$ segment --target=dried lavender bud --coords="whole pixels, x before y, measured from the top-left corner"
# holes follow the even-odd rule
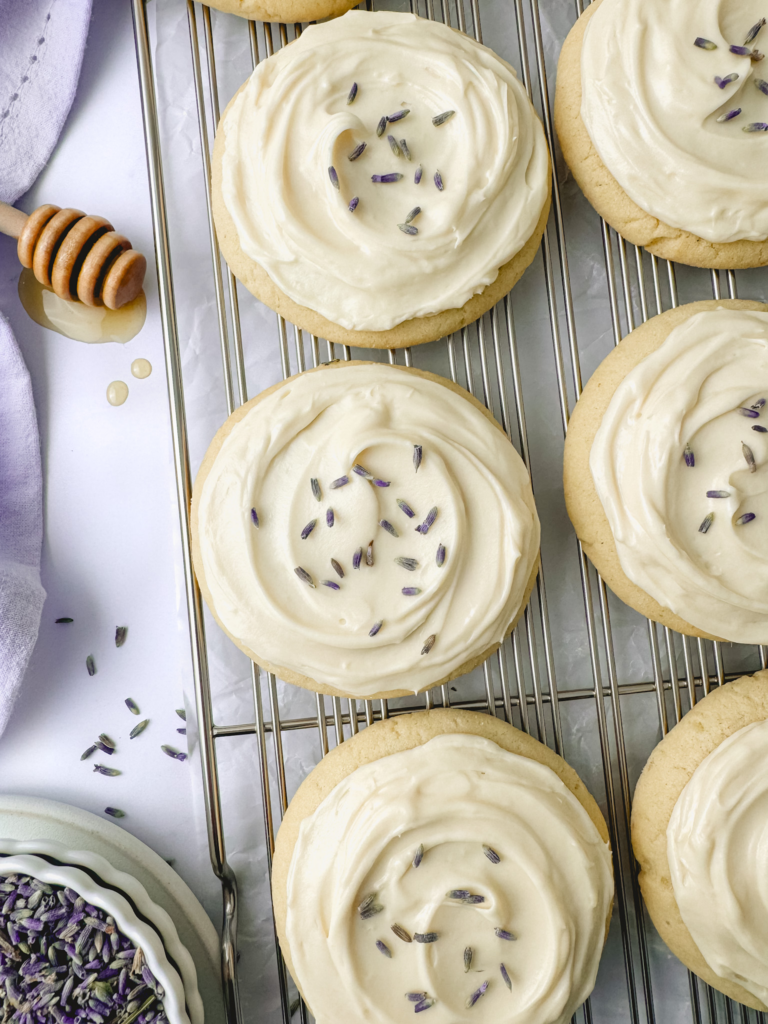
[[[444,183],[440,171],[436,170],[433,181],[435,185],[439,191],[444,191]]]
[[[95,745],[97,749],[110,756],[112,756],[115,752],[115,747],[110,745],[100,739],[95,741]]]
[[[762,132],[768,132],[768,123],[762,122],[753,122],[748,125],[743,127],[742,131],[749,133]]]
[[[331,485],[330,484],[331,489],[336,489],[344,486],[349,483],[349,479],[347,476],[343,476],[333,481]]]
[[[490,982],[487,980],[481,984],[481,986],[470,995],[465,1004],[467,1008],[472,1008],[485,993],[487,990]]]
[[[399,537],[399,534],[393,525],[386,520],[382,519],[379,523],[379,525],[394,537]]]
[[[344,572],[342,567],[338,561],[332,558],[331,559],[331,564],[334,570],[340,578],[344,578]]]
[[[182,720],[186,721],[186,710],[182,708],[183,709],[176,709],[176,713]]]
[[[424,848],[423,844],[420,844],[415,853],[412,861],[412,865],[414,868],[418,868],[423,860],[424,852]]]
[[[724,89],[730,84],[738,79],[739,75],[735,73],[732,73],[727,76],[723,78],[718,77],[720,76],[715,76],[714,80],[720,89]]]
[[[83,752],[80,758],[81,761],[86,760],[91,757],[93,753],[95,753],[96,749],[97,749],[96,745],[91,745]]]
[[[753,408],[741,407],[737,411],[743,416],[754,419],[759,417],[759,411]]]
[[[330,580],[322,580],[321,584],[333,590],[338,591],[342,588],[334,581]]]
[[[711,526],[714,519],[714,512],[710,512],[704,519],[700,525],[698,532],[706,534]]]
[[[348,155],[348,159],[351,163],[356,160],[360,157],[367,147],[367,143],[362,142]]]
[[[378,950],[384,955],[388,958],[392,958],[392,953],[388,946],[381,940],[377,940],[375,944]]]
[[[500,861],[500,857],[497,852],[487,845],[483,845],[483,850],[484,854],[490,862],[497,865]]]
[[[402,499],[396,499],[397,506],[410,518],[415,518],[415,513],[408,504]]]
[[[504,929],[498,927],[494,929],[494,931],[497,937],[506,941],[516,941],[516,936],[510,932]]]
[[[326,522],[328,527],[333,527],[335,522],[335,518],[333,508],[329,507],[326,512]]]
[[[414,571],[418,566],[418,562],[415,558],[403,557],[401,556],[394,559],[395,563],[401,567],[409,571]]]
[[[379,632],[383,625],[383,621],[379,621],[373,625],[369,633],[370,638],[374,636]]]
[[[141,734],[145,730],[149,724],[150,720],[146,719],[137,724],[131,732],[130,731],[129,738],[131,739],[135,738]]]
[[[401,151],[403,155],[408,161],[412,161],[412,156],[410,152],[409,148],[405,139],[401,139],[399,142],[399,146]]]
[[[686,444],[683,455],[686,466],[690,468],[694,467],[695,463],[694,453],[692,451],[689,444]]]
[[[507,988],[511,991],[512,985],[508,972],[504,964],[502,962],[500,965],[500,971],[503,980]]]
[[[336,171],[334,167],[330,166],[328,169],[329,178],[334,188],[338,191],[340,190],[340,186],[338,176]]]
[[[422,944],[429,944],[438,940],[438,933],[434,932],[430,932],[426,933],[414,933],[413,940]]]
[[[759,62],[763,60],[765,55],[756,49],[753,49],[749,55],[752,62],[755,63]]]
[[[427,998],[427,992],[409,992],[405,994],[406,999],[411,1002],[420,1002]]]
[[[354,213],[356,209],[359,204],[359,197],[354,197],[350,202],[348,206],[349,212]],[[347,483],[349,481],[344,478]]]
[[[418,1013],[428,1009],[435,1004],[436,1000],[433,998],[423,1000],[414,1006],[414,1012]]]
[[[742,452],[751,473],[756,473],[757,467],[753,452],[745,443],[742,443]]]
[[[184,762],[187,758],[187,754],[176,750],[168,745],[162,745],[161,750],[168,756],[172,758]]]
[[[763,408],[766,404],[766,399],[762,398],[756,401],[751,407],[752,409],[759,410]]]
[[[421,178],[422,180],[423,170],[421,165],[419,165],[415,172],[414,177],[414,182],[416,185],[420,184]]]
[[[759,33],[761,29],[766,23],[766,19],[764,16],[751,28],[745,40],[745,45],[752,43]]]
[[[311,478],[310,482],[311,488],[313,495],[319,503],[322,499],[322,494],[319,482],[316,478]]]
[[[127,635],[128,628],[124,626],[116,627],[115,640],[115,646],[118,648],[122,646],[125,642]]]
[[[377,478],[373,480],[374,485],[381,488],[385,488],[389,487],[391,482],[382,480]]]
[[[359,569],[361,563],[363,552],[363,548],[361,547],[353,554],[353,569]]]
[[[730,492],[722,490],[711,490],[706,492],[706,496],[709,498],[715,498],[719,499],[723,498],[727,498],[730,496]]]
[[[455,114],[455,110],[448,110],[432,118],[433,125],[437,127],[440,126],[449,120]]]
[[[415,236],[419,234],[418,230],[415,226],[408,224],[402,223],[397,225],[400,230],[410,236]]]
[[[421,207],[417,206],[410,211],[407,215],[404,222],[406,224],[410,224],[421,212]]]
[[[256,509],[252,508],[250,513],[252,522],[255,528],[258,529],[260,525],[258,515]]]
[[[752,52],[750,48],[746,46],[730,45],[728,51],[736,55],[746,56],[750,56]]]
[[[301,533],[301,540],[307,539],[314,529],[317,523],[317,519],[313,519],[305,526]]]
[[[74,622],[73,618],[69,617],[56,618],[55,623],[58,624],[68,624]]]
[[[387,136],[387,140],[393,153],[396,157],[401,157],[402,153],[395,137],[390,134]]]
[[[429,653],[433,647],[435,643],[436,639],[436,634],[431,634],[427,639],[424,644],[421,650],[421,655],[425,655]]]
[[[739,517],[735,522],[735,526],[741,526],[749,523],[756,518],[756,514],[752,513],[746,513]]]
[[[754,81],[755,86],[763,93],[768,96],[768,82],[764,80],[759,78],[755,78]]]
[[[414,445],[413,460],[415,472],[418,472],[418,470],[422,461],[423,453],[423,449],[421,445]]]
[[[384,907],[376,902],[378,893],[374,892],[367,895],[358,906],[358,913],[364,921],[374,916],[383,911]]]
[[[416,587],[405,587],[407,588],[402,588],[401,593],[405,596],[411,597],[416,596],[421,593],[421,589]]]
[[[410,112],[409,108],[404,110],[401,110],[387,117],[387,120],[390,124],[401,120],[407,116]]]
[[[359,464],[355,464],[353,467],[353,472],[358,475],[370,481],[374,479],[373,475],[369,471]]]
[[[768,433],[768,428],[758,425],[752,425],[751,430],[761,433]]]
[[[110,777],[114,777],[122,774],[120,770],[103,766],[105,765],[95,764],[93,770],[95,772]]]
[[[140,715],[140,710],[138,706],[135,701],[131,698],[127,698],[124,702],[133,715]]]
[[[370,567],[374,566],[374,554],[373,550],[374,540],[371,540],[367,548],[366,555],[366,565]]]
[[[474,905],[485,902],[485,896],[473,894],[466,890],[456,890],[451,890],[446,893],[447,898],[460,901],[462,903]]]
[[[398,924],[391,925],[391,929],[395,935],[403,941],[407,943],[411,943],[412,939],[410,935],[403,927]]]
[[[695,41],[694,40],[694,45],[703,49],[708,50],[713,50],[717,49],[717,45],[713,42],[702,37],[697,37]]]
[[[378,137],[382,136],[386,128],[387,122],[387,117],[383,115],[377,126],[376,133]]]
[[[399,173],[388,173],[381,175],[371,175],[371,181],[375,183],[393,183],[402,179],[403,175]]]
[[[426,535],[438,516],[438,509],[435,505],[429,512],[423,523],[419,526],[415,528],[416,532],[420,532],[421,534]]]
[[[89,677],[95,675],[96,671],[95,663],[92,655],[88,655],[86,659],[86,666]]]
[[[720,116],[716,119],[718,123],[728,122],[736,117],[741,114],[743,108],[735,108]]]
[[[126,812],[114,807],[106,807],[103,812],[115,818],[122,818],[126,816]]]
[[[472,963],[473,955],[473,951],[472,947],[465,947],[463,957],[464,968],[464,972],[467,973],[469,972]]]
[[[177,728],[176,730],[178,734],[186,736],[187,735],[187,731],[186,727],[180,727],[182,728]]]
[[[355,81],[352,86],[348,95],[347,102],[347,106],[353,103],[357,95],[358,91],[358,85]]]
[[[442,567],[445,561],[446,549],[444,545],[440,544],[437,549],[436,556],[436,563],[437,567]]]
[[[312,577],[306,570],[301,567],[296,567],[294,571],[298,578],[302,581],[308,584],[311,588],[315,589],[316,586]]]

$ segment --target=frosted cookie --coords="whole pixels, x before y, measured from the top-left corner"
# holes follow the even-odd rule
[[[768,43],[765,0],[713,0],[705,5],[698,0],[594,0],[579,19],[564,43],[558,65],[555,122],[564,157],[589,202],[623,237],[657,255],[692,266],[743,268],[768,265],[768,82],[768,73],[761,51]]]
[[[265,22],[281,22],[289,24],[333,18],[343,14],[355,5],[354,0],[205,0],[206,6],[253,20]]]
[[[759,672],[716,689],[687,714],[654,750],[637,785],[632,815],[632,843],[640,868],[640,886],[653,923],[673,953],[709,985],[754,1009],[768,1010],[768,903],[765,835],[768,831],[768,672]]]
[[[744,643],[768,643],[768,306],[753,302],[724,300],[692,303],[655,317],[626,337],[598,367],[578,402],[569,425],[564,454],[564,485],[567,510],[586,552],[610,588],[626,603],[644,615],[685,634]]]
[[[593,988],[612,907],[613,881],[607,828],[596,803],[571,767],[546,747],[498,719],[466,711],[436,710],[385,720],[336,748],[313,770],[293,797],[277,836],[272,878],[275,919],[282,950],[296,983],[319,1024],[397,1024],[426,1009],[437,1024],[525,1022],[529,1024],[565,1024]]]
[[[474,321],[508,292],[535,256],[545,227],[550,201],[550,161],[543,129],[514,70],[490,50],[449,27],[408,14],[353,11],[338,19],[308,28],[299,39],[259,65],[226,109],[217,133],[213,158],[213,209],[220,246],[233,272],[256,297],[311,334],[349,345],[378,348],[399,347],[437,339]]]
[[[418,692],[471,670],[497,648],[525,608],[537,573],[540,529],[527,469],[493,416],[463,389],[431,373],[382,364],[352,362],[331,364],[281,382],[236,411],[218,432],[202,464],[195,485],[192,512],[194,565],[205,599],[220,624],[249,657],[285,680],[320,692],[365,698],[398,696]]]

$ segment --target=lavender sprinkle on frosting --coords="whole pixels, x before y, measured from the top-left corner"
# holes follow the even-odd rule
[[[737,526],[741,526],[749,523],[753,521],[756,517],[756,513],[746,513],[736,519],[735,524]]]
[[[500,972],[503,980],[507,988],[511,991],[512,985],[510,977],[504,963],[500,963]]]
[[[352,86],[349,93],[347,100],[347,105],[352,104],[356,98],[358,91],[358,85],[355,81]]]
[[[743,127],[742,131],[749,133],[760,132],[768,132],[768,123],[762,122],[753,122],[748,125]]]
[[[434,177],[434,183],[439,191],[444,191],[444,183],[440,171],[436,170]]]
[[[500,857],[497,852],[487,845],[483,845],[483,850],[484,854],[490,862],[497,865],[500,861]]]
[[[417,568],[419,563],[416,559],[408,557],[400,556],[394,559],[395,563],[401,567],[409,571],[413,571]]]
[[[745,56],[750,56],[752,51],[748,46],[730,45],[728,51],[736,55]]]
[[[410,224],[421,212],[421,207],[417,206],[410,211],[407,215],[404,222],[406,224]]]
[[[436,641],[436,634],[431,634],[427,639],[424,644],[420,652],[422,656],[428,654],[432,649]]]
[[[414,1006],[415,1014],[426,1010],[430,1008],[435,1004],[436,1000],[434,999],[425,999]]]
[[[440,544],[437,549],[436,556],[436,563],[437,567],[441,567],[444,565],[446,553],[446,549],[444,545]]]
[[[397,157],[402,157],[402,153],[397,141],[391,134],[387,136],[387,140],[393,153]]]
[[[394,537],[399,537],[399,534],[393,525],[386,520],[383,519],[379,521],[379,525]]]
[[[418,472],[418,470],[422,461],[423,453],[423,449],[421,445],[414,445],[413,460],[415,472]]]
[[[464,973],[468,973],[470,969],[473,957],[473,951],[472,947],[465,947],[463,955]]]
[[[375,478],[373,481],[374,485],[381,488],[386,488],[390,486],[390,482]]]
[[[421,165],[419,165],[415,172],[414,177],[414,184],[419,185],[422,178],[423,170]]]
[[[314,529],[317,523],[317,519],[313,519],[305,526],[301,533],[301,539],[303,540],[307,539]]]
[[[451,890],[445,895],[452,900],[457,900],[463,903],[470,904],[479,904],[485,902],[485,897],[481,895],[473,894],[466,890]]]
[[[420,532],[421,534],[426,535],[438,516],[438,509],[435,505],[429,512],[423,523],[418,527],[416,528],[416,532]]]
[[[410,152],[409,148],[405,139],[401,139],[399,142],[400,149],[403,155],[408,161],[412,161],[412,156]]]
[[[404,110],[401,110],[387,117],[387,120],[390,124],[401,120],[407,116],[410,112],[409,108]]]
[[[335,559],[331,557],[331,564],[334,570],[340,578],[344,578],[344,572],[342,567],[339,562]]]
[[[333,527],[335,520],[334,511],[332,507],[329,507],[326,512],[326,522],[328,527]]]
[[[321,581],[322,585],[327,587],[335,591],[339,591],[341,589],[339,585],[335,581],[329,580]]]
[[[350,202],[348,208],[350,213],[354,213],[356,209],[359,204],[359,197],[354,197]]]
[[[168,745],[162,745],[161,749],[165,754],[173,759],[183,762],[187,760],[187,754],[176,750]]]
[[[684,460],[687,467],[693,468],[695,464],[695,459],[693,451],[691,449],[689,444],[686,444],[683,455],[684,455]]]
[[[472,1008],[485,993],[487,990],[490,982],[487,980],[481,984],[481,986],[470,995],[465,1004],[467,1008]]]
[[[330,484],[331,489],[336,489],[344,486],[349,483],[349,478],[346,476],[342,476],[333,481],[331,485]]]
[[[768,96],[768,82],[764,80],[759,78],[755,78],[754,81],[755,86],[763,93]]]
[[[420,844],[415,853],[413,858],[412,863],[413,868],[418,868],[422,862],[424,854],[424,848],[423,844]]]
[[[763,408],[766,404],[766,399],[762,398],[756,401],[751,407],[752,409],[759,410]]]
[[[402,223],[397,225],[400,230],[404,233],[410,236],[415,236],[419,233],[418,229],[414,225]]]
[[[363,552],[363,548],[359,547],[353,556],[353,569],[359,569],[361,563]]]
[[[706,492],[706,497],[711,498],[722,499],[730,497],[730,492],[722,490],[711,490]]]
[[[370,481],[374,479],[372,474],[369,471],[359,464],[355,464],[353,467],[353,472],[358,475]]]
[[[432,118],[432,122],[434,126],[439,127],[455,115],[455,110],[448,110]]]
[[[377,136],[381,137],[386,129],[387,121],[387,117],[383,115],[378,123],[376,131]]]
[[[428,932],[426,933],[414,933],[413,938],[417,943],[425,944],[429,944],[437,941],[439,936],[437,932]]]
[[[375,174],[371,176],[371,181],[375,183],[393,183],[402,179],[403,175],[399,173],[385,173],[387,174],[377,175]]]
[[[731,110],[726,113],[721,115],[715,120],[719,123],[727,122],[737,117],[742,113],[742,108],[736,108]]]
[[[704,519],[700,525],[698,531],[703,534],[706,534],[710,528],[714,519],[714,512],[710,512]]]
[[[416,596],[421,593],[421,589],[416,587],[407,587],[402,589],[401,593],[405,596]]]
[[[427,998],[427,992],[409,992],[404,995],[408,1001],[417,1003],[422,1001]]]
[[[358,912],[364,920],[376,915],[385,909],[376,902],[378,894],[376,891],[367,895],[358,906]]]
[[[759,411],[753,408],[741,407],[738,410],[741,415],[745,417],[754,419],[759,417]]]
[[[372,539],[369,543],[366,552],[366,565],[370,567],[374,566],[374,549],[373,551],[374,540]]]
[[[752,425],[751,430],[761,433],[768,433],[768,428],[764,427],[760,425]]]
[[[740,76],[736,73],[732,73],[722,78],[715,75],[714,81],[721,90],[724,89],[733,82],[737,81]]]
[[[410,518],[415,518],[415,513],[409,505],[402,499],[396,499],[397,506]]]
[[[757,467],[754,455],[750,447],[744,443],[742,443],[742,453],[749,468],[750,473],[756,473]]]
[[[338,191],[340,190],[340,186],[338,176],[336,171],[334,167],[330,166],[328,169],[329,178],[334,188]]]
[[[356,161],[360,157],[367,147],[367,143],[361,142],[348,156],[348,160],[351,162]]]
[[[745,40],[745,46],[753,42],[766,22],[766,18],[764,16],[751,28]]]
[[[322,494],[319,482],[316,478],[311,478],[310,482],[311,488],[313,495],[318,502],[320,502],[322,498]]]
[[[294,571],[298,578],[303,582],[304,582],[314,589],[316,586],[312,577],[306,570],[301,567],[296,567]]]
[[[506,941],[516,941],[516,936],[510,932],[504,929],[498,927],[494,929],[494,931],[497,937]]]
[[[702,37],[697,37],[694,42],[694,45],[700,48],[707,50],[713,50],[717,49],[717,45],[713,42]]]
[[[376,636],[382,627],[384,621],[379,621],[373,625],[369,633],[370,637]]]
[[[403,941],[407,943],[411,943],[412,939],[410,935],[402,926],[398,924],[391,925],[391,929],[395,935]]]
[[[390,949],[384,942],[380,940],[376,940],[375,944],[377,949],[384,955],[388,958],[392,958],[392,954]]]

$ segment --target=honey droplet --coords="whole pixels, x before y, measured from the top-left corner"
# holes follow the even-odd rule
[[[128,386],[122,381],[113,381],[108,385],[106,394],[108,402],[114,406],[120,406],[125,402],[128,396],[129,392]]]
[[[131,367],[131,372],[133,376],[139,379],[144,379],[150,376],[152,369],[151,363],[147,359],[139,358],[132,362]]]

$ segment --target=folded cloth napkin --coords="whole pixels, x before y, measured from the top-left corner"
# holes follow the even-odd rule
[[[36,641],[45,594],[40,579],[40,567],[42,536],[42,481],[38,432],[29,374],[7,320],[0,314],[0,734],[4,730],[11,712],[32,650]]]
[[[0,199],[11,204],[30,187],[48,160],[57,141],[75,96],[91,14],[91,0],[0,0]]]

